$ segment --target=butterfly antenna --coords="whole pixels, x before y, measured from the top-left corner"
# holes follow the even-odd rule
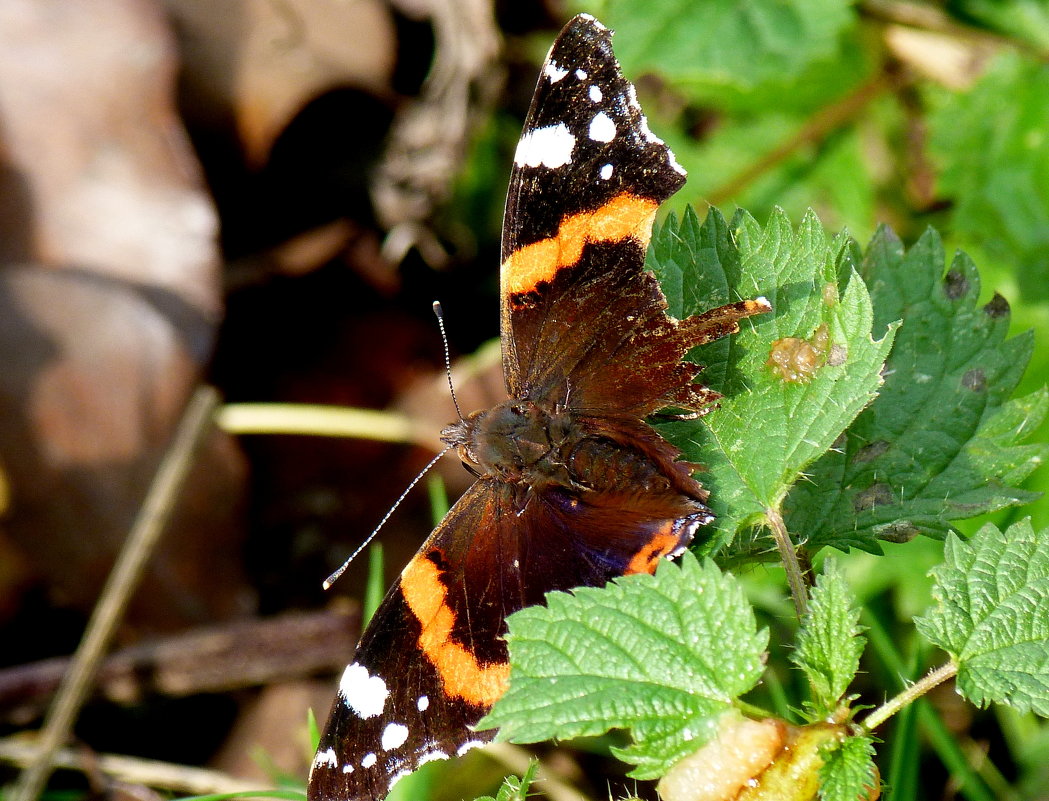
[[[354,552],[345,560],[343,564],[328,577],[323,583],[323,589],[328,590],[341,576],[356,557],[368,546],[405,498],[418,483],[447,452],[453,447],[448,445],[436,455],[409,484],[375,528]]]
[[[463,416],[458,402],[453,383],[452,378],[449,344],[447,339],[443,317],[443,311],[439,301],[433,301],[433,310],[437,320],[442,339],[446,369],[447,380],[454,406],[460,421],[463,421]]]

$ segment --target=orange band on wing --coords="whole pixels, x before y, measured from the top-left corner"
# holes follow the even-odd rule
[[[456,615],[446,602],[447,591],[440,579],[440,570],[426,556],[417,556],[406,567],[400,580],[403,595],[409,608],[420,622],[422,629],[418,642],[426,656],[439,672],[445,692],[479,706],[491,706],[506,690],[509,674],[509,665],[504,663],[481,665],[470,651],[452,639],[452,631]]]
[[[625,193],[616,196],[595,211],[579,213],[563,219],[555,236],[525,246],[514,252],[503,262],[501,274],[503,296],[532,291],[539,281],[550,281],[559,268],[576,263],[580,259],[585,243],[614,242],[629,238],[635,239],[644,248],[649,243],[653,223],[659,204],[653,200]]]
[[[661,559],[675,550],[680,545],[681,539],[673,530],[675,521],[668,521],[658,532],[649,543],[632,558],[625,570],[624,574],[647,573],[654,573]]]

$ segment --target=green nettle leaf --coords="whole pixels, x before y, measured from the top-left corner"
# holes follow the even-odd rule
[[[679,319],[746,297],[754,297],[761,294],[755,281],[738,286],[742,280],[737,250],[732,240],[729,224],[717,209],[712,209],[704,221],[700,221],[693,207],[687,206],[680,222],[672,215],[655,231],[646,259],[646,267],[655,273],[667,298],[670,314]],[[702,349],[702,383],[724,391],[728,383],[730,362],[738,361],[741,352],[738,335],[717,340]],[[744,321],[744,339],[751,335],[753,322],[761,322],[760,317],[750,322]],[[734,367],[732,375],[738,375],[738,368]]]
[[[538,761],[532,760],[524,774],[519,778],[515,776],[507,776],[499,790],[496,797],[486,796],[478,797],[475,801],[525,801],[532,794],[528,791],[535,779],[538,768]]]
[[[635,743],[616,752],[619,757],[638,766],[631,775],[641,779],[661,776],[675,762],[714,737],[720,716],[731,709],[736,698],[753,687],[761,675],[769,633],[757,629],[753,611],[736,579],[686,552],[679,564],[664,562],[654,575],[634,575],[618,579],[601,589],[581,588],[571,593],[548,593],[547,605],[523,609],[508,618],[508,643],[512,668],[511,686],[478,727],[500,727],[499,739],[526,742],[600,734],[614,728],[629,729]]]
[[[1010,526],[1003,534],[992,524],[985,525],[967,542],[952,534],[947,539],[944,563],[933,571],[935,607],[915,622],[920,633],[952,656],[958,667],[957,686],[962,695],[980,707],[992,702],[1004,703],[1023,711],[1031,710],[1040,715],[1049,717],[1049,534],[1049,528],[1035,533],[1028,519]]]
[[[873,739],[867,736],[854,736],[845,739],[832,750],[828,748],[823,756],[825,761],[820,770],[820,801],[853,801],[869,797],[870,790],[878,786],[879,782],[878,775],[873,758],[874,754]]]
[[[1036,59],[1027,60],[1014,52],[1002,55],[970,92],[954,95],[930,120],[930,148],[942,167],[939,190],[953,200],[952,228],[967,241],[983,247],[993,257],[1012,266],[1025,292],[1044,301],[1049,273],[1049,149],[1045,122],[1049,99],[1049,66]]]
[[[650,5],[612,1],[603,15],[607,23],[622,34],[616,40],[617,54],[629,75],[657,68],[670,80],[709,84],[721,84],[749,88],[768,82],[781,83],[799,74],[810,64],[833,54],[842,33],[855,19],[850,3],[839,0],[751,0],[746,3],[700,2]]]
[[[825,719],[836,709],[857,671],[866,640],[859,625],[859,609],[843,573],[834,561],[828,558],[811,594],[808,610],[803,619],[791,660],[806,674],[813,692],[812,720]]]
[[[851,269],[853,251],[845,237],[829,241],[816,216],[809,213],[795,231],[782,212],[775,212],[764,227],[740,211],[729,226],[715,209],[701,226],[688,213],[680,224],[671,218],[660,231],[650,264],[672,287],[677,279],[686,290],[680,313],[701,311],[722,300],[722,285],[733,287],[737,297],[768,297],[775,312],[746,321],[739,334],[696,350],[696,359],[707,367],[701,379],[726,395],[719,410],[696,421],[666,424],[661,430],[685,451],[686,458],[706,466],[702,482],[712,490],[711,505],[718,517],[717,532],[703,547],[710,553],[731,542],[740,526],[760,520],[767,509],[778,507],[803,470],[832,445],[844,429],[874,397],[881,380],[879,372],[892,344],[892,329],[878,341],[871,338],[873,312],[866,288]],[[804,381],[787,381],[765,365],[773,346],[817,338],[822,330],[827,341],[812,349],[816,358]],[[840,272],[848,278],[838,283]]]
[[[784,506],[788,530],[804,538],[812,551],[826,545],[879,552],[878,539],[902,540],[920,533],[940,535],[950,530],[950,521],[1030,501],[1037,495],[1019,489],[1017,485],[1049,455],[1049,446],[1021,444],[1046,415],[1049,397],[1044,390],[1016,400],[1009,400],[1030,358],[1033,339],[1029,334],[1007,339],[1009,307],[1000,296],[979,307],[979,274],[969,258],[959,253],[944,276],[944,256],[939,236],[930,230],[907,253],[892,231],[882,228],[864,254],[861,273],[870,290],[875,312],[875,330],[893,320],[904,320],[883,373],[885,381],[875,402],[858,417],[842,440],[807,471],[807,479],[792,489]]]

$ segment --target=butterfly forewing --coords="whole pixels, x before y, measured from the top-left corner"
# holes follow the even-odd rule
[[[569,275],[589,245],[606,243],[617,252],[600,257],[602,269],[618,278],[619,286],[600,291],[598,299],[633,282],[643,269],[644,257],[657,207],[684,184],[685,174],[663,142],[651,133],[632,86],[623,76],[612,50],[610,31],[591,17],[582,14],[569,23],[550,50],[538,82],[512,170],[503,231],[501,283],[504,368],[509,395],[520,398],[564,379],[587,350],[582,343],[560,348],[556,343],[579,338],[580,315],[557,315],[549,306],[553,299],[569,299],[563,291],[592,300],[588,275]],[[562,286],[555,292],[546,288],[556,276]],[[617,314],[615,323],[621,331],[628,318]],[[600,335],[590,348],[603,346]]]

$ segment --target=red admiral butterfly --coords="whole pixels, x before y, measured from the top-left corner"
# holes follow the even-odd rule
[[[383,798],[395,781],[428,761],[456,756],[490,739],[493,733],[470,730],[506,689],[509,672],[504,634],[506,616],[523,607],[543,602],[545,592],[600,585],[624,573],[653,572],[660,560],[683,552],[697,527],[711,521],[704,491],[679,453],[642,419],[667,406],[702,414],[721,396],[693,381],[701,368],[681,361],[691,347],[736,332],[739,319],[770,310],[764,300],[736,302],[678,322],[667,315],[665,296],[643,263],[658,205],[683,185],[686,175],[667,146],[649,130],[632,85],[623,77],[611,47],[611,32],[590,15],[579,15],[563,29],[546,59],[515,157],[504,221],[501,275],[501,316],[503,365],[509,400],[444,428],[442,436],[477,478],[409,563],[378,609],[344,674],[310,774],[310,801]]]

